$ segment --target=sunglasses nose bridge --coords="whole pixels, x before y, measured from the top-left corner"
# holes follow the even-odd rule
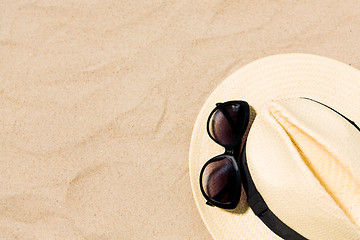
[[[234,148],[232,147],[230,148],[225,148],[225,150],[224,154],[227,155],[234,155]]]

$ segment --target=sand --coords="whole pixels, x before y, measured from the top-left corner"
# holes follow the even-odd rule
[[[193,124],[202,105],[216,86],[235,70],[256,59],[277,53],[300,52],[316,54],[334,58],[359,68],[360,1],[242,1],[238,4],[234,1],[88,1],[22,1],[0,0],[0,239],[211,239],[194,203],[188,173],[188,153]]]

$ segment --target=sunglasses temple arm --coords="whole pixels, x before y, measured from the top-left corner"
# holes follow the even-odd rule
[[[214,206],[211,202],[207,201],[206,200],[206,204],[213,207]]]

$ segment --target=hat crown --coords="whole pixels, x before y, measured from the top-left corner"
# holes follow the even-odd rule
[[[282,221],[304,236],[311,239],[320,239],[333,234],[338,234],[343,231],[351,239],[360,237],[360,165],[358,160],[360,156],[360,132],[343,117],[331,109],[314,101],[307,99],[298,98],[274,101],[258,112],[249,134],[247,148],[248,163],[250,172],[254,181],[255,185],[269,207]]]

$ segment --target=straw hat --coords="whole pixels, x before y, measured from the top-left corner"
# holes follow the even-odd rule
[[[307,239],[360,239],[360,129],[349,121],[360,124],[360,72],[350,66],[328,58],[306,54],[284,54],[267,57],[250,63],[234,73],[219,85],[206,101],[197,118],[192,135],[189,158],[190,176],[194,197],[202,218],[214,239],[231,239],[252,240],[281,239],[250,209],[243,188],[239,205],[232,211],[206,205],[199,186],[199,173],[204,164],[211,158],[224,152],[224,148],[214,142],[208,135],[206,128],[207,120],[216,103],[234,100],[242,100],[248,102],[251,108],[251,115],[243,155],[246,159],[248,170],[255,186],[270,210],[289,228]]]

